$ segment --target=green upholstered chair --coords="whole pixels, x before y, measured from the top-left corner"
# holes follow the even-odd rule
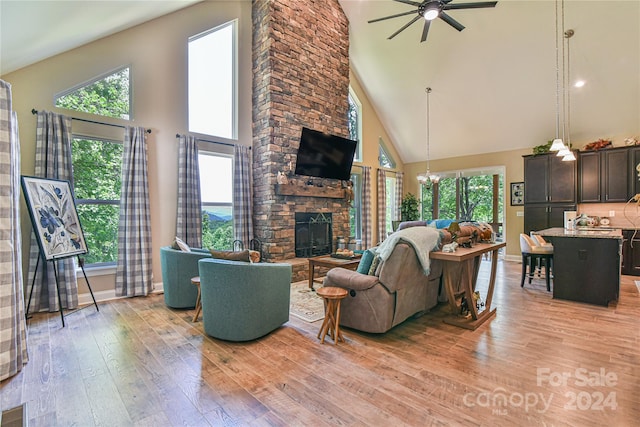
[[[211,256],[208,250],[204,249],[196,249],[192,248],[190,252],[184,252],[167,246],[160,249],[161,259],[161,267],[163,283],[165,304],[169,307],[183,309],[194,308],[196,304],[197,294],[197,287],[191,283],[191,278],[199,275],[198,265],[198,261],[203,258],[210,258]]]
[[[201,299],[204,331],[212,337],[230,341],[246,341],[256,339],[271,332],[289,320],[290,292],[292,270],[290,264],[264,263],[251,263],[210,258],[198,261],[201,283]]]

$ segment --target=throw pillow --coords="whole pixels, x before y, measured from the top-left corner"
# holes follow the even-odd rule
[[[375,276],[376,275],[376,271],[381,262],[381,259],[379,255],[375,255],[375,256],[371,264],[368,274],[369,275]]]
[[[178,250],[178,249],[184,252],[191,252],[191,250],[188,244],[187,244],[181,239],[177,237],[176,237],[174,242],[172,246],[172,248]]]
[[[364,274],[368,274],[371,264],[374,259],[375,255],[373,251],[372,251],[368,249],[363,252],[360,262],[356,271],[359,273]]]
[[[237,261],[250,262],[249,250],[237,251],[221,251],[213,249],[210,249],[210,251],[212,258],[230,260]]]

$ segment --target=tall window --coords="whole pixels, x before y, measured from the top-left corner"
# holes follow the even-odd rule
[[[131,102],[130,67],[125,67],[113,72],[99,76],[87,82],[65,91],[55,96],[54,102],[57,107],[99,115],[110,117],[125,119],[130,120]]]
[[[72,143],[72,158],[74,178],[74,187],[77,210],[89,252],[84,258],[87,265],[115,264],[117,260],[117,237],[119,217],[119,209],[121,185],[121,171],[123,148],[122,142],[75,136]]]
[[[349,214],[351,236],[355,237],[357,239],[362,239],[362,175],[358,173],[351,174],[351,180],[353,184],[354,199],[351,203]]]
[[[233,249],[233,200],[232,196],[233,184],[233,166],[232,157],[200,150],[199,155],[200,182],[203,217],[202,226],[203,248],[213,248],[218,250]]]
[[[237,37],[236,20],[225,24],[190,38],[188,44],[188,101],[189,131],[230,139],[237,139],[237,116],[236,41]]]
[[[348,118],[349,138],[358,142],[356,152],[354,156],[354,161],[362,162],[362,107],[360,102],[352,88],[349,86],[348,105],[349,103],[348,114]]]

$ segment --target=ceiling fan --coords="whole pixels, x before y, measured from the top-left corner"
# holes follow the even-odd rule
[[[393,0],[395,1],[417,7],[417,10],[410,11],[384,17],[371,20],[367,23],[372,23],[413,14],[418,14],[414,18],[387,38],[391,39],[420,19],[424,19],[425,21],[421,38],[421,42],[424,42],[427,38],[431,23],[434,19],[439,18],[459,31],[462,31],[465,27],[445,12],[449,10],[455,10],[496,7],[497,1],[491,1],[471,3],[466,3],[450,4],[452,0],[425,0],[421,2],[408,0]]]

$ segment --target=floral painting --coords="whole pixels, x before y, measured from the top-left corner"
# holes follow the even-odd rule
[[[86,253],[87,249],[80,223],[78,217],[70,185],[68,181],[22,176],[22,187],[34,230],[43,257],[47,260],[59,259]]]

